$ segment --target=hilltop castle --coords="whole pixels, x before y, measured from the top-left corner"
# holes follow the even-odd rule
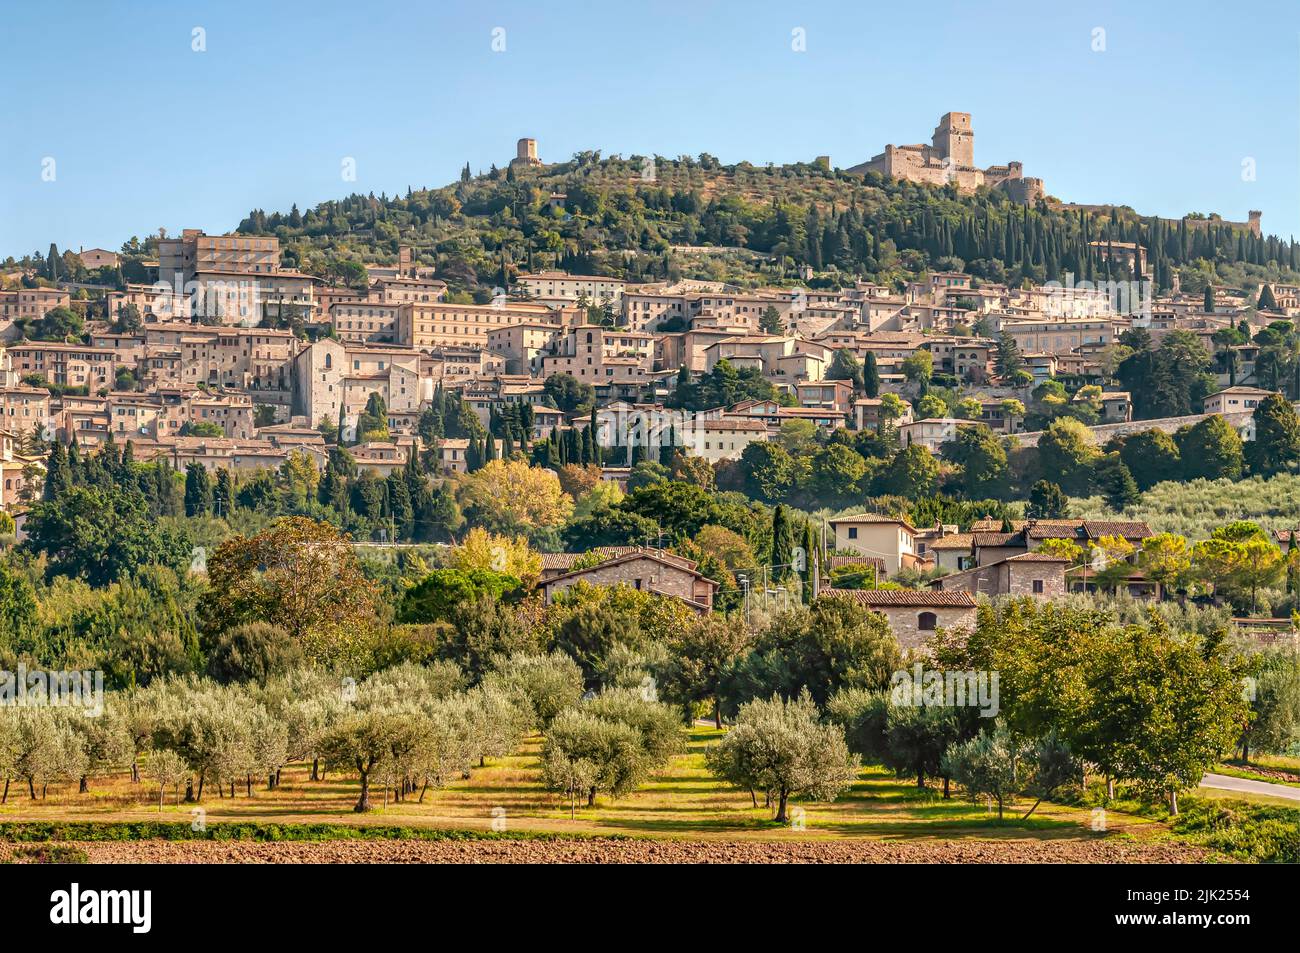
[[[510,161],[510,166],[539,166],[543,164],[538,156],[536,139],[530,138],[520,138],[517,143],[517,156]]]
[[[1015,201],[1026,204],[1043,197],[1045,192],[1043,179],[1023,176],[1022,163],[1015,161],[981,170],[974,166],[972,117],[967,113],[949,112],[942,116],[933,134],[931,144],[887,145],[884,152],[847,171],[857,173],[875,172],[897,179],[939,185],[955,182],[961,192],[972,192],[983,185],[1004,190]]]

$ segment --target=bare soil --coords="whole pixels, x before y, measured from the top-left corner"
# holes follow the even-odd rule
[[[397,863],[708,863],[713,864],[752,863],[1198,863],[1212,858],[1205,849],[1173,842],[1141,842],[1101,838],[1038,840],[809,841],[745,842],[598,838],[563,840],[399,841],[251,842],[194,841],[78,842],[70,845],[85,851],[90,863],[335,863],[358,864]],[[8,858],[16,845],[0,842],[0,862]]]

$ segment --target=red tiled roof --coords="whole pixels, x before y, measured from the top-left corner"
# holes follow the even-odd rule
[[[849,566],[874,566],[882,572],[885,568],[885,561],[879,557],[860,555],[830,555],[829,560],[829,568],[834,569]]]
[[[822,590],[822,595],[847,598],[859,604],[872,608],[900,607],[931,608],[974,608],[977,604],[976,599],[971,593],[957,590],[950,591],[886,590],[850,590],[829,588]]]
[[[846,523],[894,523],[904,527],[914,534],[918,532],[908,521],[879,514],[863,513],[837,517],[829,520],[829,524]]]

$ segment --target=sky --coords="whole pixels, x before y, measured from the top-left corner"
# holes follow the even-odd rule
[[[941,113],[972,113],[977,166],[1017,159],[1063,201],[1130,204],[1144,214],[1219,213],[1232,221],[1260,208],[1265,232],[1300,236],[1300,2],[1001,3],[747,2],[490,2],[87,0],[1,1],[0,23],[0,259],[49,248],[118,247],[133,235],[198,227],[212,234],[233,230],[248,211],[301,209],[357,191],[391,193],[452,182],[467,161],[475,171],[507,163],[519,137],[535,137],[543,161],[560,161],[586,149],[609,154],[714,155],[726,162],[781,163],[827,156],[846,169],[895,144],[927,141]],[[356,181],[343,179],[350,158]]]

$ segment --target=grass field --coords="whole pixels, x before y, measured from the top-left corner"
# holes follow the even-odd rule
[[[541,788],[538,769],[539,738],[527,742],[517,754],[472,771],[472,777],[441,790],[430,789],[421,805],[414,796],[398,803],[377,788],[372,793],[377,809],[363,816],[352,813],[358,787],[354,779],[330,776],[323,782],[310,782],[308,766],[295,764],[283,772],[281,786],[272,792],[255,782],[251,799],[241,785],[234,800],[208,791],[201,806],[207,822],[328,823],[447,827],[461,829],[533,831],[580,835],[622,835],[737,840],[872,838],[876,839],[953,838],[1161,838],[1169,835],[1163,822],[1116,811],[1107,812],[1107,835],[1093,831],[1090,809],[1042,803],[1028,821],[1021,821],[1031,802],[1018,803],[999,823],[995,806],[973,805],[955,795],[947,801],[936,788],[921,789],[878,766],[865,766],[849,793],[832,803],[797,803],[793,825],[775,825],[770,808],[752,806],[749,794],[721,785],[705,770],[703,750],[720,735],[712,728],[696,728],[690,735],[688,749],[638,791],[620,800],[601,796],[594,808],[579,807],[571,819],[568,803]],[[25,787],[13,784],[7,804],[0,808],[0,820],[189,821],[196,805],[176,804],[170,791],[162,812],[157,811],[157,788],[133,784],[124,776],[92,779],[88,794],[78,794],[74,784],[51,789],[45,799],[29,800]]]

